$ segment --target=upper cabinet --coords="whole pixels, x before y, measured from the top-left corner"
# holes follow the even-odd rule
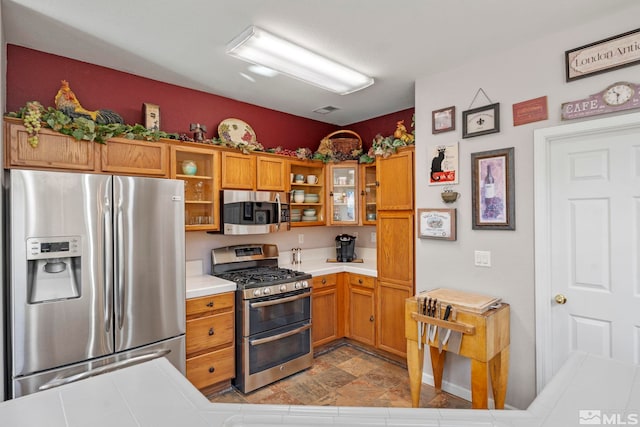
[[[290,171],[290,184],[291,194],[290,199],[291,213],[291,227],[326,225],[325,213],[325,169],[324,164],[318,161],[293,160],[289,161]]]
[[[361,221],[363,225],[375,225],[377,216],[377,196],[376,163],[364,164],[360,165],[360,195],[361,217]]]
[[[358,175],[359,169],[356,161],[346,161],[344,162],[329,164],[327,167],[327,178],[329,214],[328,223],[332,225],[355,225],[359,224],[359,190]]]
[[[111,138],[105,145],[87,141],[79,141],[72,137],[46,128],[40,129],[38,137],[38,144],[35,148],[28,143],[28,135],[20,119],[4,119],[5,132],[5,167],[64,170],[69,171],[90,172],[161,177],[169,177],[169,146],[161,142],[152,142],[133,140],[125,138]]]
[[[256,184],[256,156],[244,154],[239,152],[223,151],[221,155],[222,168],[221,173],[221,188],[226,189],[255,190]]]
[[[379,158],[376,163],[376,170],[377,182],[386,184],[378,187],[377,196],[377,210],[413,210],[414,178],[413,170],[414,158],[414,151],[413,146],[403,149],[399,149],[397,153],[387,158]]]
[[[268,155],[246,154],[238,152],[226,151],[222,151],[221,155],[222,159],[222,172],[221,185],[223,189],[255,190],[270,191],[286,191],[287,187],[287,160],[277,155]]]
[[[187,231],[197,230],[216,231],[220,229],[219,182],[219,153],[215,150],[194,147],[171,145],[171,178],[183,180],[185,185],[185,227]]]

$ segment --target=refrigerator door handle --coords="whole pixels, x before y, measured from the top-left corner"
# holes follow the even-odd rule
[[[119,205],[115,214],[116,222],[115,238],[116,240],[115,248],[116,252],[115,256],[117,265],[116,266],[116,279],[115,288],[116,300],[115,305],[118,329],[122,329],[124,320],[124,270],[124,249],[123,216],[122,209]]]
[[[56,378],[46,383],[39,387],[40,391],[46,390],[95,376],[115,371],[120,369],[166,356],[172,351],[168,349],[164,349],[141,355],[129,359],[123,360],[107,365],[62,378]]]
[[[103,239],[103,258],[104,280],[104,304],[105,332],[110,332],[112,323],[113,303],[113,298],[112,294],[113,286],[113,256],[109,242],[111,242],[113,232],[111,214],[111,206],[108,198],[106,198],[104,206],[103,221],[104,232]]]

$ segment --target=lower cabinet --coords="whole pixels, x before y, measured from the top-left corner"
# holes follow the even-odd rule
[[[368,345],[375,346],[376,317],[375,314],[375,279],[371,277],[355,275],[351,273],[347,273],[349,278],[348,311],[348,337],[354,340]],[[365,286],[370,284],[372,286]]]
[[[342,301],[342,286],[339,286],[339,281],[342,276],[338,274],[328,274],[330,275],[317,276],[313,278],[312,297],[312,339],[313,347],[315,347],[331,342],[344,336]]]
[[[235,375],[234,346],[235,327],[234,316],[235,296],[233,292],[190,299],[186,303],[187,320],[186,325],[186,364],[187,378],[196,388],[203,389],[221,382],[232,379]]]
[[[405,325],[404,312],[405,304],[405,300],[413,295],[412,289],[406,286],[377,280],[377,307],[376,311],[377,325],[377,347],[382,350],[395,354],[402,357],[406,357],[406,340],[404,331]]]

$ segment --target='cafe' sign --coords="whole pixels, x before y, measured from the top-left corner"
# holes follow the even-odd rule
[[[638,92],[640,85],[623,82],[619,82],[611,85],[601,92],[596,94],[591,95],[587,98],[579,100],[563,103],[561,110],[561,116],[563,120],[574,119],[619,111],[636,108],[640,108],[640,95]],[[625,98],[619,98],[624,92]]]

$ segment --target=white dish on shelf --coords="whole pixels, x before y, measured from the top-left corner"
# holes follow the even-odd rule
[[[304,209],[303,212],[303,216],[308,217],[316,216],[316,209]]]
[[[317,216],[303,216],[302,219],[302,221],[317,221]]]

